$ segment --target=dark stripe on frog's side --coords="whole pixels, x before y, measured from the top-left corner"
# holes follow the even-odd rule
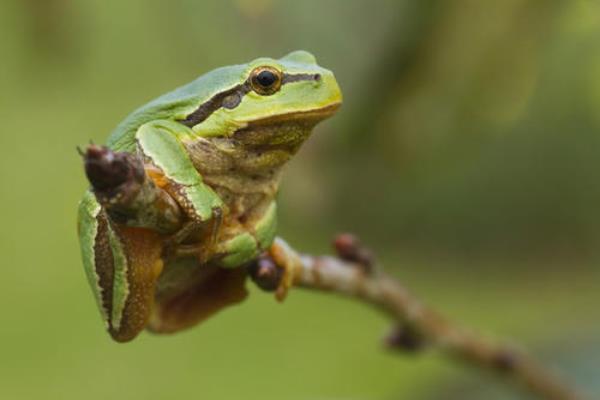
[[[240,104],[244,96],[249,93],[252,89],[250,81],[250,77],[243,83],[235,86],[222,92],[216,94],[183,119],[177,121],[191,128],[207,119],[211,114],[221,108],[234,109]],[[320,80],[320,74],[283,74],[282,81],[282,85],[294,82],[310,80]]]
[[[94,242],[94,271],[96,275],[99,288],[100,305],[107,324],[108,331],[116,341],[123,342],[131,340],[146,326],[152,307],[155,284],[162,268],[162,263],[160,256],[162,249],[158,233],[147,229],[122,227],[111,223],[112,222],[102,209],[95,218],[97,226]]]
[[[127,277],[128,271],[128,261],[123,246],[122,240],[117,231],[104,211],[100,211],[96,217],[97,229],[94,245],[94,271],[98,278],[98,285],[100,289],[101,304],[108,326],[110,332],[117,332],[120,330],[123,313],[129,294],[129,285]]]
[[[102,210],[96,217],[97,229],[94,245],[94,266],[95,272],[98,278],[98,285],[100,288],[101,306],[107,319],[107,323],[110,325],[112,311],[113,299],[114,263],[112,250],[110,245],[109,232],[109,225],[108,218]]]

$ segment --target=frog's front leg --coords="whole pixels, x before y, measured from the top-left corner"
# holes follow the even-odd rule
[[[179,245],[184,254],[187,248],[194,252],[200,251],[201,254],[195,253],[203,261],[208,259],[213,251],[223,214],[228,210],[218,195],[207,185],[203,182],[202,177],[195,168],[182,141],[186,136],[191,134],[191,130],[187,127],[176,122],[164,120],[158,120],[142,125],[137,132],[136,137],[139,151],[145,160],[158,168],[165,179],[155,179],[156,182],[162,182],[162,188],[168,192],[178,203],[189,219],[178,232],[174,233],[167,242],[167,246],[176,249]],[[202,244],[200,250],[196,244],[187,247],[184,243],[195,235],[199,235],[199,240],[195,241]]]

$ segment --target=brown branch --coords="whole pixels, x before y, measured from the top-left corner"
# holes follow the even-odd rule
[[[583,398],[576,390],[568,386],[555,376],[547,367],[524,353],[506,345],[502,345],[478,336],[467,330],[455,325],[424,304],[397,281],[386,274],[365,267],[365,262],[359,258],[345,257],[344,248],[337,245],[340,257],[300,255],[281,239],[277,239],[271,250],[270,254],[276,265],[281,266],[291,275],[291,285],[314,290],[320,290],[352,297],[374,306],[389,316],[399,328],[387,339],[390,345],[408,350],[413,350],[425,345],[435,348],[451,358],[491,372],[525,388],[542,399],[558,400]],[[263,279],[268,276],[269,263],[262,262],[259,267],[260,275]],[[275,277],[280,275],[270,274]]]

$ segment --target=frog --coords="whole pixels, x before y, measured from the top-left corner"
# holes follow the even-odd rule
[[[246,298],[247,265],[271,248],[277,232],[277,195],[284,167],[298,151],[318,123],[334,115],[342,103],[342,94],[333,72],[318,65],[313,54],[299,49],[278,59],[262,57],[247,63],[217,68],[133,111],[110,134],[105,146],[91,146],[88,151],[88,178],[92,184],[80,202],[78,212],[78,233],[84,270],[108,333],[116,342],[128,342],[144,330],[156,333],[173,333],[196,325],[226,307],[237,304]],[[138,162],[126,179],[144,182],[161,195],[151,198],[160,205],[147,212],[138,204],[136,216],[123,217],[114,204],[129,194],[105,196],[92,157],[123,166]],[[290,284],[289,275],[285,270],[278,296],[283,299]]]

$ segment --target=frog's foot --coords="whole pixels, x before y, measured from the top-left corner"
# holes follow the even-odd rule
[[[275,298],[279,301],[283,301],[286,297],[289,290],[292,286],[294,282],[294,276],[297,270],[297,266],[298,260],[294,260],[293,254],[288,251],[287,244],[278,238],[269,249],[268,251],[263,254],[253,263],[249,267],[249,274],[253,281],[263,290],[275,292]]]

